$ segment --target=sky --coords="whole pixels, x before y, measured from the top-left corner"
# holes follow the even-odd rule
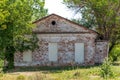
[[[65,18],[72,19],[70,18],[75,18],[76,16],[75,17],[74,12],[68,9],[65,4],[64,5],[62,1],[64,0],[45,0],[45,8],[49,9],[48,10],[49,15],[50,14],[54,13],[61,16]]]

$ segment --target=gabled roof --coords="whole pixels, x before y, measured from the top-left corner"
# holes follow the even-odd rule
[[[55,14],[52,14],[47,16],[37,20],[33,22],[33,24],[37,23],[51,16],[55,16],[61,19],[63,19],[68,22],[81,27],[85,29],[90,31],[91,32],[98,34],[99,34],[99,33],[84,26],[72,21],[60,16]]]

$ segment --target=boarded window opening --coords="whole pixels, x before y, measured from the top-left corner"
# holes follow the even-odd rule
[[[49,61],[57,61],[57,55],[58,51],[57,47],[57,43],[49,43]]]
[[[75,62],[79,63],[83,63],[84,61],[84,43],[75,43]]]
[[[30,62],[32,61],[32,52],[30,51],[26,51],[24,52],[23,53],[23,61]]]

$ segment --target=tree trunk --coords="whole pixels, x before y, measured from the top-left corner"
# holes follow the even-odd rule
[[[109,54],[111,52],[115,45],[115,42],[111,43],[111,46],[109,48]]]
[[[6,59],[8,63],[6,67],[9,69],[14,68],[14,54],[15,50],[13,46],[8,46],[6,49],[5,55],[5,59]]]

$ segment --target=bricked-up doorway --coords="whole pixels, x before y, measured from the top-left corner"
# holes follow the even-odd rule
[[[57,56],[58,52],[57,43],[49,43],[49,47],[48,45],[49,49],[48,52],[49,50],[49,56],[48,54],[49,58],[49,62],[50,61],[56,62],[57,60],[57,58],[58,54]]]
[[[84,43],[75,43],[75,62],[80,63],[84,63]]]

